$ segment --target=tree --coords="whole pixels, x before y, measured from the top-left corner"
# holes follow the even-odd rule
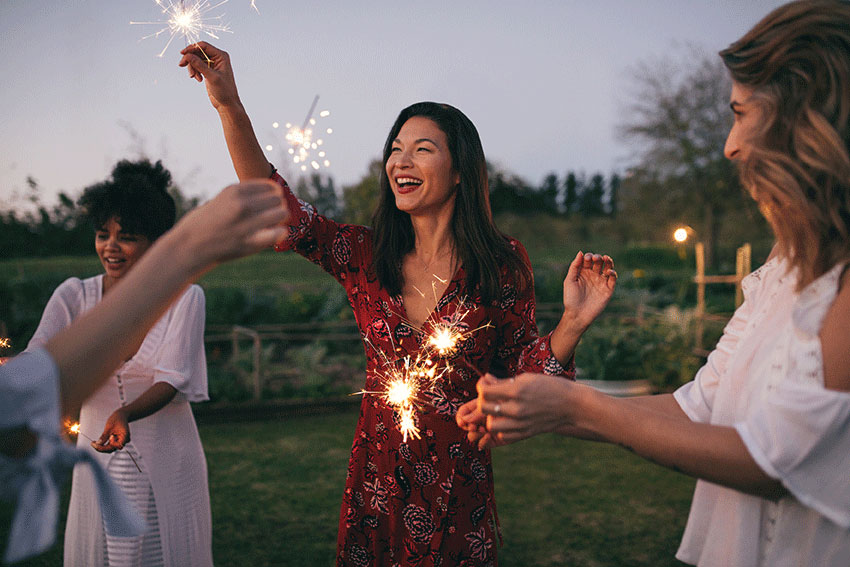
[[[753,208],[741,190],[735,168],[723,155],[725,139],[731,125],[732,116],[728,107],[731,82],[720,59],[692,51],[689,58],[640,65],[634,74],[637,88],[628,112],[629,120],[622,125],[622,131],[627,139],[637,144],[637,159],[628,184],[632,201],[652,205],[652,209],[640,212],[650,227],[685,221],[694,226],[705,245],[707,262],[712,267],[717,265],[717,240],[721,227],[730,213]]]
[[[579,192],[579,180],[574,172],[570,171],[568,173],[564,183],[564,192],[563,205],[564,211],[567,216],[576,211]]]
[[[299,178],[294,189],[296,195],[303,200],[310,203],[323,215],[330,218],[338,218],[342,210],[339,201],[340,200],[335,190],[333,178],[329,176],[324,180],[319,173],[313,173],[309,178],[309,180],[303,177]]]
[[[588,217],[602,216],[604,212],[603,198],[605,194],[605,188],[604,177],[600,172],[593,176],[588,184],[584,186],[583,190],[578,197],[577,210],[583,217]]]
[[[559,213],[558,199],[559,189],[559,181],[557,175],[554,173],[550,173],[545,177],[539,190],[541,203],[543,206],[546,212],[553,215]]]
[[[610,176],[609,183],[608,210],[609,214],[612,218],[616,218],[619,205],[619,195],[621,180],[619,176],[615,173]]]
[[[371,223],[372,216],[377,206],[380,189],[380,175],[384,166],[380,159],[375,159],[369,165],[367,172],[357,184],[343,187],[343,219],[347,222],[356,224],[367,225]]]

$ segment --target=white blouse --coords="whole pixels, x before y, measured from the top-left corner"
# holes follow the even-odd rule
[[[724,334],[695,379],[675,392],[675,399],[692,421],[735,427],[752,457],[767,475],[780,481],[790,493],[775,502],[701,480],[697,483],[688,522],[676,558],[699,566],[850,566],[850,394],[824,388],[823,359],[818,335],[825,316],[836,297],[843,266],[837,266],[797,294],[796,280],[784,261],[774,258],[742,281],[745,300],[724,329]]]

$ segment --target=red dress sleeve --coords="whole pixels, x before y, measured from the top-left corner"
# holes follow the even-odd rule
[[[370,229],[359,225],[340,223],[318,213],[313,205],[298,198],[292,191],[285,180],[276,171],[270,178],[282,187],[290,213],[288,238],[282,243],[274,247],[278,251],[292,250],[320,266],[347,288],[352,282],[351,274],[369,267],[364,264],[371,256],[367,250],[372,244]]]
[[[524,372],[532,372],[560,376],[571,380],[575,380],[575,371],[574,356],[564,367],[553,354],[551,347],[551,333],[539,337],[535,319],[535,299],[533,282],[523,291],[519,292],[514,275],[503,272],[503,285],[501,297],[497,306],[502,315],[499,327],[499,342],[491,372],[498,377],[509,377]],[[531,265],[527,253],[522,244],[515,240],[511,240],[511,244],[531,272]]]

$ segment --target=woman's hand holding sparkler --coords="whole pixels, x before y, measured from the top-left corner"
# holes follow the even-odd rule
[[[240,181],[263,178],[268,178],[272,170],[266,157],[258,141],[247,113],[239,98],[229,54],[206,42],[200,41],[183,49],[179,66],[188,68],[189,76],[200,82],[205,82],[209,98],[213,106],[219,113],[226,141],[236,173]]]
[[[92,441],[91,445],[96,451],[104,453],[110,453],[122,449],[130,440],[129,420],[124,408],[120,408],[112,413],[107,420],[102,434],[96,441]]]
[[[552,351],[563,365],[569,361],[582,334],[606,307],[616,287],[617,276],[612,259],[606,255],[578,252],[569,267],[564,283],[564,313],[552,335]]]
[[[583,407],[579,401],[592,389],[556,376],[525,373],[510,379],[498,379],[488,374],[481,378],[477,384],[478,398],[469,402],[460,408],[457,414],[458,425],[467,431],[468,439],[483,449],[516,442],[543,433],[553,432],[587,439],[594,438],[590,433],[578,425],[578,408]]]
[[[191,44],[181,51],[182,57],[178,65],[187,68],[190,77],[200,82],[206,81],[207,92],[213,106],[217,109],[241,105],[230,60],[229,54],[204,41]]]

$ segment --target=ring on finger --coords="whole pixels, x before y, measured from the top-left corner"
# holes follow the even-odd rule
[[[494,407],[494,412],[493,410],[494,415],[500,415],[501,411],[501,405],[497,403]]]

